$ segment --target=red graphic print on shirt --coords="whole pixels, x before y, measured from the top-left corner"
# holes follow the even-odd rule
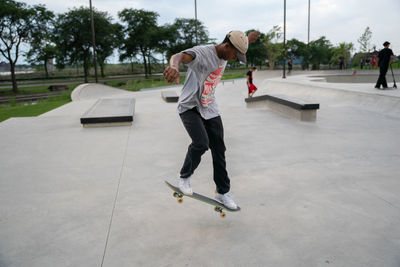
[[[210,74],[207,78],[204,83],[203,90],[201,97],[201,103],[204,107],[208,107],[208,103],[212,102],[212,101],[214,97],[214,91],[216,87],[222,76],[223,68],[224,70],[223,65],[216,70]]]

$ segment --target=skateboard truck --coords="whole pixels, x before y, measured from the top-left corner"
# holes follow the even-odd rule
[[[214,210],[217,212],[219,212],[221,217],[224,218],[226,217],[226,213],[222,211],[224,210],[223,209],[219,207],[215,207]]]
[[[180,204],[184,203],[183,202],[183,194],[180,194],[176,192],[174,192],[173,195],[176,199],[177,197],[177,202]]]

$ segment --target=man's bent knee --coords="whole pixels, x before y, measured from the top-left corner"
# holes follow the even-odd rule
[[[191,144],[191,148],[198,151],[198,152],[202,154],[206,152],[209,148],[209,144],[205,142],[201,143],[193,143]]]

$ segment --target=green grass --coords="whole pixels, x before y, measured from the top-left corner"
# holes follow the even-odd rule
[[[51,92],[48,88],[49,86],[47,85],[45,86],[38,86],[24,87],[18,88],[18,92],[19,91],[17,95],[28,94],[44,93],[48,93]],[[0,96],[10,96],[15,95],[12,90],[12,88],[1,88],[0,91]],[[73,84],[71,85],[67,85],[69,89],[68,91],[72,92],[73,89],[79,85],[77,84]],[[64,91],[67,92],[67,91],[68,90]]]
[[[18,92],[19,91],[17,95],[22,94],[27,94],[44,93],[49,92],[48,87],[49,86],[31,86],[33,87],[28,87],[18,88]],[[0,96],[8,96],[15,95],[12,90],[12,88],[1,88],[0,91]]]
[[[61,95],[49,97],[50,98],[38,100],[36,104],[32,104],[29,102],[16,102],[14,98],[10,101],[9,105],[0,105],[0,122],[12,117],[29,117],[36,116],[40,115],[65,104],[71,101],[70,95],[72,91],[77,85],[70,85],[68,90],[64,91]],[[39,87],[31,87],[25,88],[20,92],[23,94],[27,94],[42,93],[49,92],[48,88],[41,86]]]
[[[63,105],[71,101],[69,94],[65,94],[60,96],[59,96],[40,101],[36,104],[22,105],[24,104],[18,104],[14,106],[0,106],[0,122],[12,117],[28,117],[37,116],[47,112]]]
[[[396,69],[400,68],[400,61],[396,62],[395,61],[392,65],[392,68],[396,68]]]
[[[235,71],[231,71],[225,72],[222,78],[222,80],[231,79],[246,78],[246,74],[248,70],[246,70],[244,71],[239,72]]]
[[[160,77],[160,78],[148,80],[142,80],[144,81],[138,80],[132,80],[128,81],[126,85],[121,88],[131,91],[137,91],[144,88],[152,88],[165,86],[169,86],[175,84],[170,84],[165,81],[163,77]],[[185,78],[185,76],[181,76],[180,78],[180,82],[181,84],[184,82]]]

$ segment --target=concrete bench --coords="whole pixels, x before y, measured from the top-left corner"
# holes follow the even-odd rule
[[[297,98],[280,95],[264,95],[245,99],[248,108],[259,107],[267,107],[274,111],[278,112],[287,116],[303,121],[316,121],[317,109],[319,109],[319,104],[307,102]]]
[[[167,102],[178,102],[179,97],[175,91],[162,91],[161,94],[162,98]]]
[[[115,126],[119,126],[132,125],[133,118],[135,107],[135,98],[122,98],[120,99],[101,99],[97,100],[95,104],[82,116],[80,120],[83,127],[92,127]]]

